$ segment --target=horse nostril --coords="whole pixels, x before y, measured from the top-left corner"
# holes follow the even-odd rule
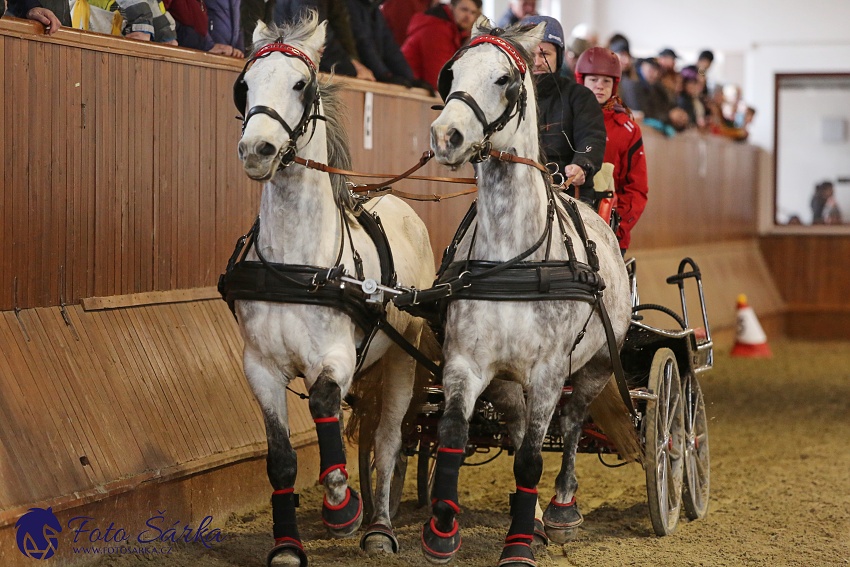
[[[267,142],[262,142],[257,145],[256,150],[257,154],[268,157],[269,156],[273,156],[277,151],[274,145]]]
[[[449,137],[449,143],[453,146],[458,147],[463,141],[463,136],[457,129],[451,129]]]

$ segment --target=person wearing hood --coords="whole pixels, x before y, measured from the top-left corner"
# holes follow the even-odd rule
[[[482,0],[451,0],[451,4],[439,4],[423,13],[415,14],[411,19],[406,39],[401,49],[416,78],[427,82],[437,90],[439,72],[444,64],[452,58],[457,50],[468,41],[472,27],[481,12]]]
[[[616,196],[616,211],[620,220],[616,233],[623,255],[630,245],[631,231],[639,219],[647,203],[648,188],[646,160],[641,130],[616,93],[621,76],[620,60],[613,51],[600,47],[594,47],[584,52],[577,61],[575,74],[576,82],[590,89],[602,109],[607,136],[604,161],[614,165],[613,173]]]
[[[593,177],[601,169],[606,143],[606,130],[600,106],[591,91],[569,79],[560,76],[558,72],[563,63],[565,47],[562,27],[556,19],[546,16],[529,16],[522,20],[523,25],[535,26],[541,23],[545,24],[543,41],[533,50],[533,72],[535,77],[542,150],[548,162],[556,164],[557,170],[566,179],[573,179],[572,186],[578,189],[569,191],[573,196],[590,203],[594,201]]]

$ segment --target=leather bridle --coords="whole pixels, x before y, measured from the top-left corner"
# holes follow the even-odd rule
[[[234,84],[234,103],[243,116],[242,131],[243,135],[249,119],[259,114],[264,114],[279,123],[289,135],[289,142],[280,149],[278,155],[281,161],[280,168],[290,164],[295,156],[297,140],[305,134],[309,124],[312,120],[315,130],[315,120],[326,119],[319,113],[321,97],[318,85],[317,69],[312,60],[301,50],[291,45],[284,43],[280,40],[268,44],[259,49],[246,63],[241,73]],[[273,108],[263,105],[256,105],[246,111],[247,101],[247,85],[244,79],[244,75],[253,63],[260,59],[268,56],[274,53],[281,53],[289,57],[298,59],[305,63],[310,73],[309,81],[303,90],[304,94],[304,109],[298,123],[293,128]]]

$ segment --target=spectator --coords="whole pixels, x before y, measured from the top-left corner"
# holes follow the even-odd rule
[[[703,90],[703,96],[707,97],[709,93],[709,89],[714,85],[710,85],[707,73],[714,60],[714,55],[712,51],[708,50],[703,50],[699,55],[695,65],[700,75],[703,75],[705,86]]]
[[[620,84],[620,93],[625,104],[633,110],[639,112],[646,124],[661,131],[666,135],[671,136],[678,130],[684,129],[687,125],[688,119],[687,115],[682,109],[674,108],[666,92],[659,82],[661,70],[657,61],[653,58],[640,60],[637,70],[638,80],[623,78]]]
[[[587,24],[583,22],[578,24],[572,29],[569,37],[571,42],[574,39],[580,39],[585,40],[588,44],[588,48],[598,46],[599,40],[598,32]]]
[[[55,34],[61,26],[71,27],[70,6],[67,0],[8,0],[5,12],[15,17],[37,21],[45,27],[45,33],[49,35]]]
[[[636,80],[637,76],[634,67],[634,61],[631,55],[629,42],[627,38],[621,34],[614,34],[609,42],[609,49],[617,55],[620,61],[621,69],[621,75],[622,79]]]
[[[497,26],[501,28],[506,28],[517,23],[527,16],[535,15],[537,13],[536,8],[536,0],[510,0],[508,8],[498,21]],[[563,42],[563,33],[562,35],[562,44]]]
[[[616,94],[621,75],[620,62],[616,54],[605,48],[597,47],[586,50],[577,61],[575,77],[578,83],[589,88],[602,108],[607,137],[603,161],[614,164],[614,184],[617,197],[616,210],[621,219],[616,234],[623,255],[630,244],[630,233],[640,217],[646,205],[648,192],[647,168],[641,129],[632,119],[630,113]]]
[[[724,113],[724,87],[721,85],[716,85],[712,91],[712,95],[706,99],[706,107],[708,111],[708,126],[711,133],[724,136],[737,141],[743,141],[747,139],[748,135],[747,130],[736,126],[733,118],[727,117]]]
[[[584,39],[576,37],[569,38],[565,53],[565,59],[564,66],[561,68],[566,72],[561,74],[573,81],[574,77],[575,66],[576,62],[582,53],[592,46],[590,42]]]
[[[659,81],[666,91],[670,100],[676,100],[681,90],[681,78],[676,70],[676,60],[678,57],[674,50],[668,47],[661,50],[657,57],[661,73]]]
[[[605,150],[606,131],[600,106],[593,95],[588,89],[562,77],[557,72],[563,63],[565,47],[561,25],[556,19],[546,16],[531,16],[523,19],[521,23],[533,25],[545,23],[543,40],[533,52],[533,64],[532,71],[536,79],[539,121],[541,132],[541,149],[548,161],[554,163],[565,178],[574,178],[575,196],[589,202],[594,201],[593,177],[601,167]]]
[[[235,50],[230,45],[213,42],[209,32],[209,20],[206,6],[202,0],[164,0],[165,6],[176,22],[177,41],[180,46],[206,51],[210,53],[240,58],[244,58],[244,53]]]
[[[680,74],[683,82],[682,90],[677,99],[677,106],[686,112],[688,116],[689,126],[695,126],[701,129],[705,129],[707,125],[707,112],[702,95],[705,85],[704,75],[700,75],[696,66],[688,66],[683,68]]]
[[[318,12],[319,20],[328,22],[324,52],[319,63],[319,70],[328,73],[332,72],[375,82],[375,77],[366,65],[362,63],[353,31],[349,8],[345,0],[277,0],[274,19],[278,23],[297,21],[303,17],[307,11],[312,10]]]
[[[425,81],[415,78],[412,71],[400,49],[396,43],[376,2],[369,0],[347,0],[351,23],[351,27],[356,43],[357,50],[364,65],[368,67],[378,81],[402,85],[408,88],[415,86],[433,92],[431,85]]]
[[[261,21],[268,25],[274,22],[275,0],[241,0],[240,5],[240,25],[242,32],[243,40],[242,44],[246,52],[252,51],[253,33],[256,27],[257,23]]]
[[[813,214],[812,224],[839,224],[843,221],[834,194],[834,187],[831,181],[824,181],[816,185],[814,194],[811,200],[811,206]]]
[[[208,12],[210,26],[209,35],[214,43],[228,45],[234,49],[233,56],[238,58],[240,53],[244,57],[245,47],[241,26],[241,13],[240,0],[205,0]]]
[[[411,20],[407,38],[401,49],[415,77],[427,81],[435,90],[440,69],[469,38],[472,27],[481,12],[482,0],[451,0],[451,5],[440,4],[421,14],[415,14]]]
[[[415,14],[420,14],[431,8],[435,7],[439,4],[439,0],[387,0],[381,4],[381,10],[397,44],[402,47],[407,38],[409,25],[412,19]]]
[[[176,24],[172,17],[165,13],[157,0],[116,0],[125,22],[122,31],[123,37],[145,41],[154,41],[177,45]],[[110,9],[109,5],[104,5],[103,8]]]

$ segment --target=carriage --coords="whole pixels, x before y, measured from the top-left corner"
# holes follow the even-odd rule
[[[633,460],[640,462],[645,470],[650,519],[655,533],[660,536],[671,534],[676,528],[682,508],[688,520],[702,519],[708,512],[710,474],[708,424],[704,399],[697,377],[713,367],[713,347],[705,303],[700,270],[691,258],[681,260],[677,273],[667,278],[667,283],[679,287],[682,315],[662,305],[640,304],[637,283],[636,259],[628,259],[634,317],[621,353],[626,379],[627,397],[621,397],[623,411],[619,415],[624,427],[632,429],[640,445],[639,455],[625,447],[623,455],[614,441],[590,418],[585,422],[578,452],[598,455],[604,466],[621,466]],[[416,456],[415,467],[418,506],[427,506],[431,501],[430,492],[434,477],[434,456],[439,443],[437,427],[443,408],[443,390],[437,379],[426,385],[426,399],[415,407],[404,436],[402,449],[393,476],[390,507],[394,514],[399,507],[410,458]],[[471,422],[467,455],[482,457],[474,466],[488,463],[504,452],[511,455],[516,451],[505,425],[505,417],[483,396],[478,402]],[[367,515],[371,507],[372,475],[364,473],[374,466],[372,450],[364,439],[359,450],[360,486]],[[688,280],[693,280],[698,292],[703,328],[690,328],[686,289]],[[555,414],[544,442],[543,451],[563,453],[563,442]],[[643,322],[641,312],[663,312],[675,325],[674,329],[657,328]],[[563,406],[572,392],[568,380],[564,387],[559,407]],[[608,464],[602,455],[610,455],[619,459],[619,464]]]

